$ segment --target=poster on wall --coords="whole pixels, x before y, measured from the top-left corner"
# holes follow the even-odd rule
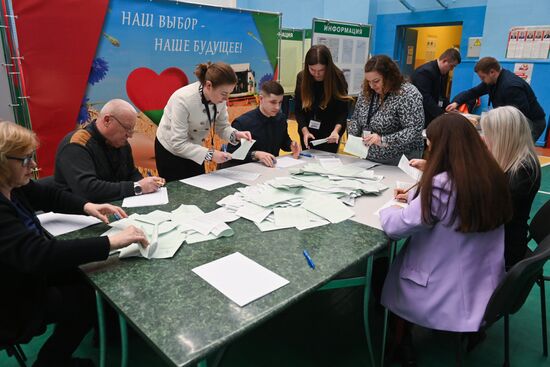
[[[331,51],[334,62],[343,72],[348,84],[348,95],[358,95],[362,86],[364,75],[364,66],[369,56],[371,25],[340,22],[320,19],[313,19],[313,30],[312,45],[322,44],[328,47]]]
[[[481,48],[482,44],[482,37],[469,37],[468,40],[468,46],[467,57],[479,57],[480,55]]]
[[[550,57],[550,25],[546,26],[532,26],[512,27],[508,33],[508,37],[506,54],[506,58],[517,59],[546,59]]]
[[[296,76],[302,68],[304,51],[304,35],[305,31],[302,29],[292,29],[284,28],[280,30],[281,48],[280,71],[280,82],[283,87],[286,94],[293,94],[296,86]]]
[[[515,63],[514,66],[514,74],[515,74],[526,81],[529,85],[531,83],[534,65],[533,63]]]
[[[222,61],[231,65],[237,74],[238,82],[230,97],[230,104],[237,99],[253,98],[262,82],[278,78],[280,14],[254,12],[168,1],[111,0],[101,34],[79,120],[86,121],[97,112],[105,102],[113,98],[120,98],[130,101],[138,111],[139,117],[135,135],[131,140],[137,167],[154,169],[154,136],[168,98],[178,89],[197,80],[193,72],[199,63]]]
[[[427,60],[432,60],[436,59],[437,40],[437,36],[428,36],[426,41],[425,58]]]

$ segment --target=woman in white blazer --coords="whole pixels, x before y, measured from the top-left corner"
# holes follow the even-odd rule
[[[222,163],[231,159],[231,154],[202,146],[206,139],[213,141],[215,134],[235,145],[243,138],[251,140],[250,132],[233,129],[228,120],[226,101],[236,85],[237,77],[230,65],[220,62],[197,65],[195,73],[199,81],[183,87],[174,92],[166,105],[156,134],[155,145],[156,164],[160,176],[169,181],[178,180],[198,175],[205,172],[203,165],[204,161],[213,161],[217,163]]]

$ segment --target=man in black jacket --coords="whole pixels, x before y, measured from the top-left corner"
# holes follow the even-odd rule
[[[458,50],[453,48],[449,48],[441,54],[438,60],[434,60],[424,64],[415,70],[411,78],[411,83],[417,87],[423,97],[423,103],[425,118],[425,127],[436,117],[444,113],[449,101],[446,92],[448,77],[449,72],[455,68],[461,61],[461,56]]]
[[[69,191],[87,200],[98,202],[107,202],[117,200],[130,196],[154,192],[164,184],[164,180],[158,177],[149,177],[143,178],[134,165],[131,148],[127,141],[133,135],[137,117],[136,110],[127,102],[116,98],[106,103],[101,110],[98,118],[83,129],[79,129],[68,134],[61,142],[56,153],[55,174],[55,182],[57,187],[63,190]]]
[[[279,153],[279,150],[292,151],[294,158],[297,158],[301,150],[300,144],[291,140],[288,134],[288,128],[286,116],[280,111],[284,93],[283,87],[277,81],[267,81],[262,84],[260,92],[260,103],[259,107],[240,116],[234,120],[232,126],[237,129],[250,131],[253,139],[256,140],[244,162],[258,161],[269,167],[274,167],[276,163],[276,157]],[[234,146],[230,144],[228,152],[234,152],[241,144]],[[233,160],[229,165],[233,165],[237,162]]]
[[[539,103],[532,89],[529,84],[509,70],[503,69],[495,58],[491,57],[485,57],[480,59],[475,66],[474,70],[478,75],[482,82],[475,87],[460,93],[453,99],[453,103],[449,104],[445,110],[452,111],[466,101],[478,98],[483,95],[489,94],[489,102],[494,108],[509,105],[516,107],[528,118],[531,129],[532,137],[535,142],[545,129],[546,125],[545,113]]]

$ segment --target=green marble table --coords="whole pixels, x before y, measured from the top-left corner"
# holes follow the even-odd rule
[[[234,236],[190,245],[184,244],[172,259],[158,260],[149,260],[138,258],[119,260],[117,256],[111,256],[107,261],[85,265],[83,269],[92,284],[108,302],[112,304],[141,335],[168,361],[177,366],[187,366],[205,359],[208,355],[265,321],[324,285],[342,271],[377,252],[386,246],[388,239],[382,231],[349,220],[303,231],[292,229],[262,232],[249,220],[241,219],[229,224],[236,231]],[[289,284],[243,307],[239,307],[191,271],[196,267],[237,251],[289,280]],[[155,209],[170,211],[182,204],[195,204],[206,212],[217,208],[216,201],[234,192],[241,183],[210,192],[177,182],[167,184],[170,203],[162,206],[130,209],[128,213],[147,213]],[[97,236],[109,228],[105,224],[100,224],[63,236],[67,238]],[[308,250],[316,265],[315,271],[309,267],[302,253],[304,249]]]

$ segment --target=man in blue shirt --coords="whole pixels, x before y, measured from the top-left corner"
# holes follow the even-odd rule
[[[288,134],[288,128],[286,116],[280,111],[284,93],[283,87],[277,81],[267,81],[262,84],[260,90],[260,102],[259,107],[244,114],[235,119],[232,126],[240,131],[251,131],[252,139],[256,140],[251,150],[248,154],[243,163],[254,161],[258,161],[269,167],[274,167],[280,150],[291,151],[294,158],[298,158],[301,151],[301,146],[296,141],[292,141]],[[233,153],[239,146],[229,145],[228,152]],[[237,161],[231,161],[233,166]]]

